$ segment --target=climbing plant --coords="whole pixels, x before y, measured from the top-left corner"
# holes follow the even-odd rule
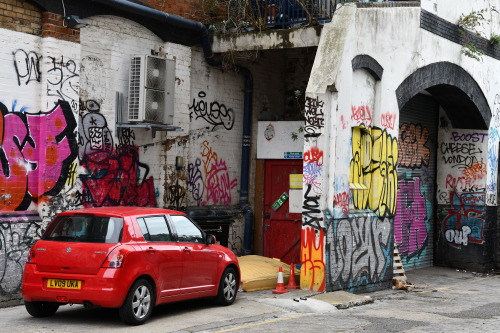
[[[479,45],[475,45],[470,37],[471,34],[480,37],[485,38],[482,31],[482,27],[488,23],[491,23],[491,18],[492,12],[497,12],[496,8],[489,3],[489,8],[484,8],[480,10],[474,10],[467,14],[461,14],[457,23],[459,32],[462,36],[464,41],[461,53],[480,62],[485,52],[479,48]],[[498,45],[500,42],[500,35],[492,34],[489,41],[491,45]],[[489,15],[489,19],[485,16]]]

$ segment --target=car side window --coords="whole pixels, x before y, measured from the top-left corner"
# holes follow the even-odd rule
[[[179,242],[200,243],[204,242],[203,238],[203,234],[201,230],[190,220],[184,216],[176,215],[171,215],[172,222],[177,232]]]
[[[155,242],[167,242],[172,240],[170,232],[168,228],[167,222],[164,216],[150,216],[148,217],[138,218],[137,221],[141,230],[146,241]]]

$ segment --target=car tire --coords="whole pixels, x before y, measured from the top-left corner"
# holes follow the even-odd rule
[[[235,269],[231,267],[227,267],[223,273],[219,285],[218,293],[216,299],[218,304],[225,306],[231,305],[235,300],[238,289],[238,276]]]
[[[135,281],[128,293],[122,306],[120,307],[119,312],[122,321],[130,325],[141,325],[150,317],[155,303],[155,296],[151,283],[144,279],[140,279]]]
[[[32,302],[24,301],[25,307],[27,311],[31,316],[39,318],[52,316],[58,309],[59,308],[59,304],[54,302]]]

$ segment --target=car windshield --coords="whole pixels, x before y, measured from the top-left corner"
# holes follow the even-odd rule
[[[49,226],[46,232],[41,239],[52,241],[74,242],[95,243],[117,243],[121,241],[123,226],[123,219],[119,218],[87,215],[73,215],[69,216],[57,216]]]

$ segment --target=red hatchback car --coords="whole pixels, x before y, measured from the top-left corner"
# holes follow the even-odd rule
[[[136,325],[144,323],[151,314],[154,305],[202,297],[214,297],[222,306],[234,303],[240,281],[240,272],[237,258],[234,253],[225,247],[216,244],[214,236],[206,234],[182,212],[155,208],[123,207],[106,207],[78,210],[61,213],[49,224],[41,239],[30,250],[23,274],[22,291],[26,309],[32,316],[41,317],[53,315],[61,304],[79,304],[118,308],[120,316],[125,323]]]

